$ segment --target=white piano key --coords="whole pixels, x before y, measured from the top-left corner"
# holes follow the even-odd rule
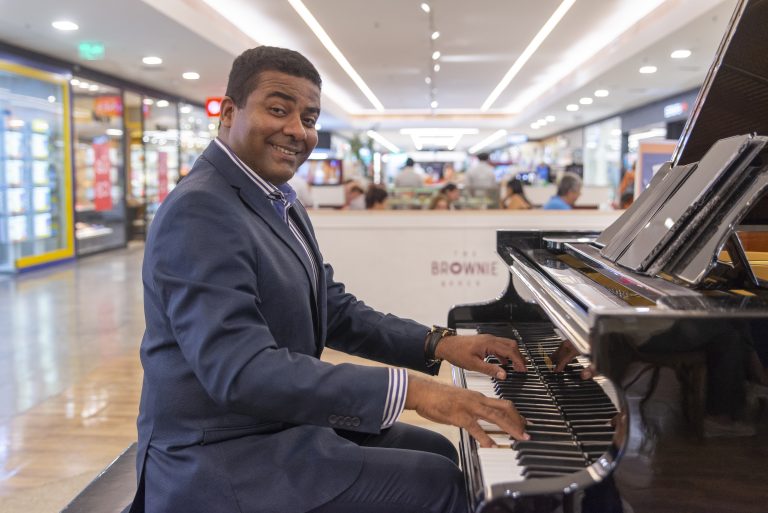
[[[517,451],[507,448],[478,448],[477,452],[483,478],[486,489],[490,496],[490,487],[496,484],[508,482],[516,482],[524,480],[523,472],[524,468],[519,465],[517,461]]]

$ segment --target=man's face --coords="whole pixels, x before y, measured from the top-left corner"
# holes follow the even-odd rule
[[[220,138],[231,147],[235,154],[264,179],[276,185],[284,184],[293,176],[299,166],[308,158],[318,141],[315,125],[320,112],[320,89],[310,80],[275,71],[265,71],[260,74],[257,86],[248,97],[243,108],[238,108],[230,98],[225,97],[222,103],[221,125],[223,129]]]
[[[461,195],[460,189],[456,188],[458,189],[454,189],[447,192],[446,195],[451,202],[455,202],[459,200]]]
[[[564,200],[568,205],[574,206],[581,194],[581,189],[577,189],[579,190],[573,190],[568,192],[565,197]]]

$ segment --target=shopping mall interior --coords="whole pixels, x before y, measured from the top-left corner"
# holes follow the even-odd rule
[[[139,353],[146,326],[144,305],[150,270],[142,269],[147,238],[164,205],[216,141],[231,62],[246,49],[264,45],[295,49],[313,63],[322,77],[321,111],[315,123],[318,144],[290,181],[311,221],[323,261],[334,265],[336,279],[373,308],[429,325],[475,326],[460,305],[515,300],[557,314],[555,335],[573,344],[584,359],[599,352],[588,345],[614,328],[596,312],[620,306],[614,298],[605,308],[595,298],[579,301],[580,287],[549,300],[541,288],[554,281],[575,282],[563,269],[574,255],[541,260],[548,277],[535,279],[513,253],[502,248],[503,233],[557,233],[535,248],[566,252],[561,233],[576,232],[581,244],[603,231],[629,240],[629,216],[651,215],[646,190],[693,205],[746,205],[740,208],[681,213],[699,238],[672,243],[667,235],[653,252],[616,248],[613,261],[666,284],[620,279],[615,288],[591,276],[591,282],[612,290],[634,315],[660,304],[658,290],[679,298],[667,283],[699,290],[738,277],[740,295],[764,302],[733,308],[763,323],[733,329],[759,340],[768,320],[768,241],[765,174],[758,171],[765,122],[768,75],[768,61],[743,44],[745,9],[768,27],[768,11],[763,0],[484,0],[470,4],[456,0],[134,0],[5,2],[0,27],[0,440],[0,511],[122,512],[135,493],[136,423],[144,373]],[[739,149],[749,181],[726,187],[719,174],[707,182],[738,193],[683,197],[684,185],[665,179],[680,167],[693,176],[691,161],[705,161],[698,145],[755,132]],[[742,53],[757,63],[746,73],[761,85],[729,90],[733,96],[754,99],[740,121],[713,107],[726,101],[714,92],[726,68]],[[763,344],[748,344],[748,404],[764,424],[768,398],[768,352]],[[656,382],[677,374],[684,392],[693,376],[706,382],[708,358],[687,345],[672,363],[657,364]],[[724,440],[728,450],[756,433],[734,414],[726,421],[718,415],[697,432],[707,441]],[[407,408],[401,420],[444,434],[461,452],[474,444],[463,429],[434,422]],[[319,358],[331,364],[383,365],[327,348]],[[669,256],[671,251],[693,245],[716,256],[694,270],[697,256]],[[747,483],[743,511],[761,511],[759,483]],[[469,380],[444,363],[435,380],[467,387]],[[623,511],[683,511],[631,501],[621,488]],[[477,512],[496,495],[487,476],[475,496]],[[591,312],[570,332],[568,308],[576,304]],[[601,457],[594,459],[628,473],[635,461]],[[728,128],[703,136],[704,119],[723,119]],[[606,235],[597,243],[603,260],[613,251]],[[533,293],[509,293],[513,282],[528,284]],[[690,304],[679,309],[691,319],[702,313]],[[641,476],[638,489],[654,488],[650,474]],[[678,229],[671,214],[661,221],[671,233]],[[765,443],[741,447],[766,455]],[[701,238],[714,231],[719,238],[709,246]],[[466,475],[476,453],[461,460]],[[502,503],[484,511],[514,511]],[[613,411],[631,409],[622,397]],[[681,412],[698,411],[685,399]],[[680,468],[697,468],[693,459]]]

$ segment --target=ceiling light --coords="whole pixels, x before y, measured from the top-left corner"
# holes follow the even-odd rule
[[[78,86],[79,88],[83,89],[87,89],[89,88],[91,84],[87,82],[80,82]]]
[[[537,119],[536,123],[541,126],[545,126],[547,123],[547,121],[543,118],[542,118],[538,120]]]
[[[482,105],[480,110],[487,111],[490,107],[507,87],[512,80],[518,73],[573,5],[576,0],[563,0],[563,1],[528,45],[499,83]]]
[[[56,29],[62,31],[75,31],[79,29],[79,27],[76,23],[66,20],[59,20],[52,22],[52,26]]]
[[[507,134],[507,130],[501,129],[492,134],[488,137],[470,148],[468,153],[475,153],[481,149],[487,146]]]
[[[431,9],[430,8],[429,4],[425,3],[421,3],[420,7],[425,13],[429,13]]]
[[[99,86],[96,84],[91,84],[88,88],[90,92],[95,92],[99,90]]]
[[[199,73],[195,72],[184,72],[182,75],[183,78],[187,80],[196,80],[200,78],[200,77]]]
[[[441,55],[440,51],[434,51],[432,55],[432,59],[434,60],[438,60],[439,59]]]
[[[188,105],[183,105],[185,106],[180,107],[180,112],[184,114],[188,114],[191,113],[193,109],[192,106]]]
[[[540,127],[538,123],[536,122],[532,123],[531,123],[530,127],[535,130],[539,129]]]
[[[338,48],[312,14],[300,0],[287,0],[315,34],[324,46],[373,105],[379,111],[385,110],[383,105]]]
[[[665,128],[655,128],[647,131],[631,134],[628,136],[628,140],[634,142],[645,139],[654,138],[659,138],[666,137],[666,133],[667,133]]]
[[[431,39],[434,40],[438,39],[440,36],[440,32],[438,31],[434,31],[431,35]]]
[[[658,71],[656,66],[652,66],[648,65],[650,66],[644,66],[639,69],[640,74],[652,74]]]
[[[430,102],[430,107],[434,109],[438,107],[438,102],[436,100],[434,100]]]
[[[566,106],[566,110],[572,112],[578,111],[579,110],[579,106],[576,104],[570,104]]]
[[[583,105],[589,105],[593,103],[593,99],[590,97],[582,97],[584,98],[580,98],[579,103]]]
[[[376,132],[372,130],[369,130],[365,133],[372,139],[373,139],[381,144],[392,152],[400,152],[401,150],[396,146],[388,140],[381,135]]]
[[[155,101],[149,98],[146,98],[141,102],[145,105],[153,105]]]
[[[431,77],[426,77],[425,79],[425,83],[427,84],[431,84],[432,80]]]
[[[70,84],[74,86],[75,86],[79,85],[80,81],[79,79],[74,78],[70,80]]]
[[[147,65],[158,65],[162,64],[163,60],[159,57],[155,56],[147,56],[142,58],[142,62]]]
[[[160,108],[164,108],[169,106],[169,102],[166,100],[159,100],[156,105]]]
[[[411,135],[433,137],[442,137],[460,135],[472,135],[476,134],[480,131],[475,128],[402,128],[399,133],[406,135]]]
[[[440,70],[440,64],[434,64],[433,69],[435,72],[439,72]]]
[[[545,117],[545,120],[550,123],[556,121],[556,117],[553,115],[549,115]]]
[[[123,131],[119,129],[113,128],[109,128],[105,131],[107,135],[118,137],[123,135]]]
[[[678,49],[680,50],[676,50],[671,53],[670,57],[674,59],[684,59],[690,57],[691,53],[693,53],[689,50],[685,49]]]
[[[605,89],[599,89],[594,92],[594,96],[596,97],[600,97],[600,98],[609,96],[609,91]]]
[[[49,101],[47,102],[54,103],[56,101],[56,97],[51,95],[52,96],[48,96],[47,100]]]

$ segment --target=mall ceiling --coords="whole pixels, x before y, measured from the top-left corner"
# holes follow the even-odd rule
[[[476,0],[470,4],[463,0],[428,0],[429,13],[418,0],[102,0],[34,1],[0,0],[4,15],[0,21],[0,41],[73,62],[199,102],[223,94],[232,59],[243,50],[263,43],[300,50],[315,63],[324,78],[322,126],[324,130],[373,130],[403,151],[414,151],[416,141],[432,148],[448,142],[458,150],[469,150],[501,130],[537,139],[694,88],[702,83],[737,0]],[[77,49],[82,41],[103,43],[106,52],[101,60],[82,60]],[[79,25],[76,31],[58,31],[50,24],[66,19]],[[414,137],[400,130],[443,129]],[[681,60],[669,57],[674,50],[690,50],[690,56]],[[147,56],[162,57],[162,64],[151,66],[141,62]],[[183,80],[182,73],[192,71],[201,75],[197,80]],[[655,66],[655,74],[639,74],[642,66]],[[447,135],[445,129],[461,129],[466,133]],[[597,89],[608,91],[608,96],[595,96]],[[578,105],[578,111],[566,111],[567,105]],[[582,98],[591,98],[592,104],[579,103]]]

